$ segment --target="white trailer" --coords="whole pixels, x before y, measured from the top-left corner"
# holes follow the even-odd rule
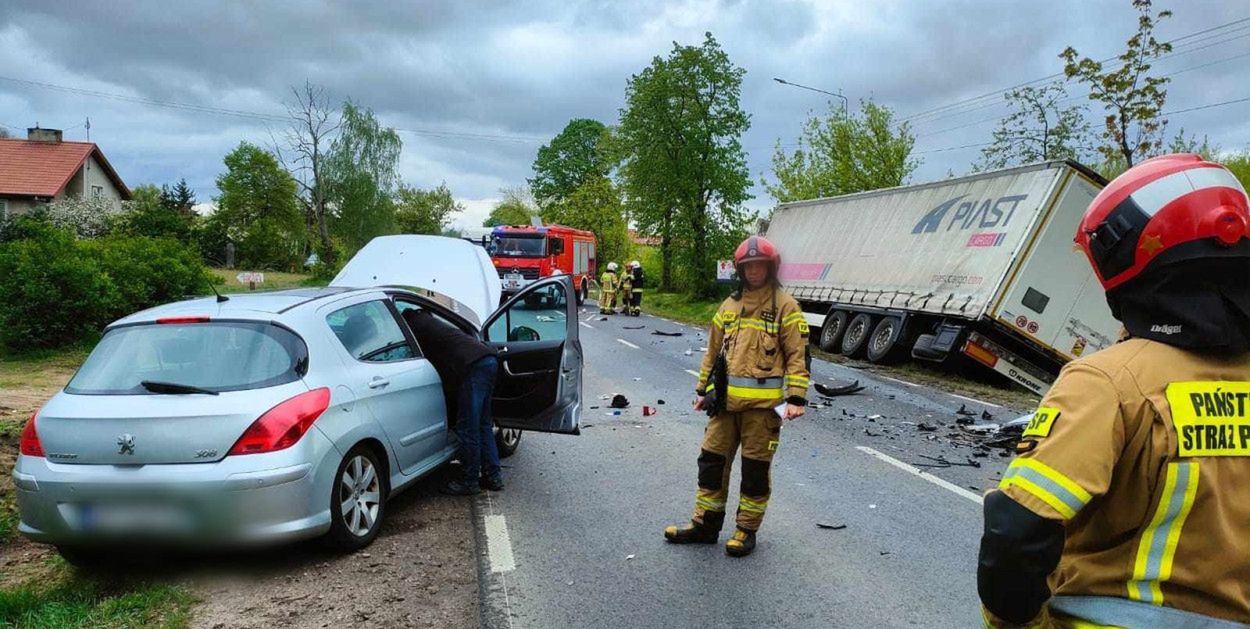
[[[765,233],[783,252],[782,280],[802,305],[812,327],[821,329],[816,343],[825,350],[885,363],[909,357],[942,362],[963,354],[1038,394],[1047,390],[1062,363],[1113,344],[1122,327],[1111,315],[1098,280],[1072,240],[1084,210],[1106,182],[1100,176],[1075,162],[1052,161],[925,184],[778,205]]]

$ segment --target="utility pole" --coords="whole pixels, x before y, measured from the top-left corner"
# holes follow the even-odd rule
[[[88,116],[84,125],[86,132],[86,141],[90,142],[90,132],[91,124]]]
[[[781,84],[833,96],[841,99],[843,103],[843,112],[849,112],[849,101],[844,95],[839,92],[833,92],[795,83],[786,80],[778,77],[773,77],[773,80]]]

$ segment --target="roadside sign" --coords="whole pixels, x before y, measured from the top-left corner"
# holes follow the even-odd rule
[[[236,278],[239,283],[248,285],[249,290],[255,290],[257,284],[264,282],[264,274],[261,272],[248,272],[244,271],[237,274]]]
[[[717,262],[717,282],[732,282],[736,280],[736,270],[732,260],[721,260]]]

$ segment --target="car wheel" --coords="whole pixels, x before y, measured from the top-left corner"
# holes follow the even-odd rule
[[[340,463],[332,490],[330,503],[332,524],[329,539],[334,546],[343,551],[353,551],[369,545],[378,534],[385,509],[386,481],[384,477],[384,469],[371,449],[359,444],[349,452]]]
[[[512,456],[516,451],[519,446],[522,431],[510,428],[500,428],[496,427],[494,432],[498,451],[501,458],[506,458]]]
[[[577,303],[579,306],[584,304],[588,298],[589,294],[588,284],[589,280],[584,277],[577,295]]]
[[[859,313],[852,318],[847,326],[841,342],[841,353],[847,357],[858,358],[863,357],[872,331],[875,323],[872,316],[866,313]]]
[[[846,329],[849,316],[849,312],[842,310],[834,310],[827,315],[821,328],[818,346],[821,350],[831,353],[837,353],[840,349],[840,343]]]
[[[906,327],[900,317],[885,316],[879,321],[873,330],[867,344],[866,354],[869,361],[879,364],[895,364],[905,359],[910,351]]]

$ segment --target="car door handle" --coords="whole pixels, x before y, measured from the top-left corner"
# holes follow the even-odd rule
[[[515,372],[512,370],[508,361],[503,361],[503,369],[507,375],[516,377],[521,376],[531,376],[549,373],[555,370],[541,370],[525,372]]]
[[[389,380],[384,378],[379,377],[375,377],[368,382],[367,387],[374,389],[384,387],[389,385]]]

